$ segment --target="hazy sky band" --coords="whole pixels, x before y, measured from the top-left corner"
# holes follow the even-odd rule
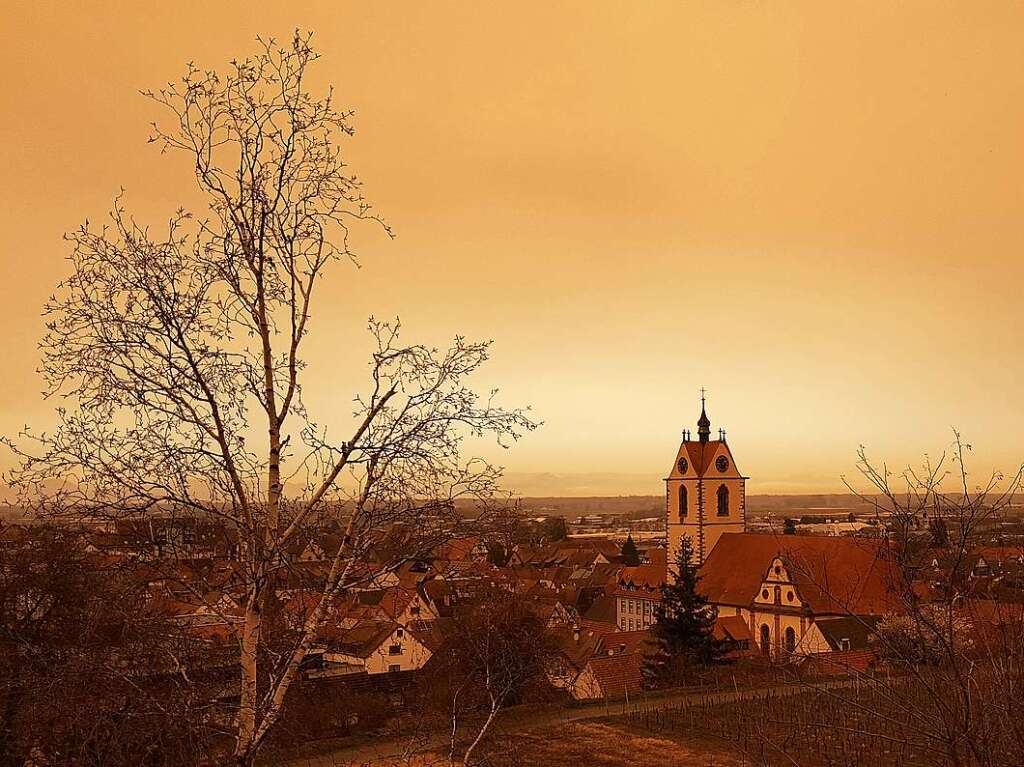
[[[896,465],[947,445],[955,424],[976,447],[977,474],[1020,460],[1021,282],[1024,57],[1018,45],[1024,7],[1008,3],[648,3],[390,4],[307,3],[252,12],[250,3],[184,3],[167,6],[10,3],[5,10],[7,37],[0,51],[3,115],[22,117],[0,121],[0,195],[6,371],[0,382],[0,432],[11,434],[27,422],[44,425],[52,404],[40,402],[36,343],[43,329],[38,310],[66,270],[61,234],[86,218],[101,221],[119,187],[140,219],[159,227],[178,205],[193,203],[188,167],[146,145],[147,124],[159,115],[136,91],[179,76],[186,61],[215,66],[250,51],[256,33],[286,35],[296,26],[314,29],[325,58],[314,74],[358,114],[348,154],[370,197],[399,235],[393,243],[369,228],[356,238],[365,268],[337,267],[323,295],[309,347],[306,400],[320,422],[344,421],[365,371],[365,317],[402,315],[410,340],[441,341],[459,332],[496,341],[484,385],[499,384],[508,403],[530,402],[546,425],[507,454],[487,449],[517,475],[555,474],[552,491],[586,485],[656,492],[684,428],[695,428],[700,385],[708,387],[713,434],[724,425],[751,492],[839,489],[861,443]]]

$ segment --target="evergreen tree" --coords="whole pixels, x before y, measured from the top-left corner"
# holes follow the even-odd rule
[[[718,610],[707,603],[706,597],[698,591],[700,576],[693,561],[692,543],[688,537],[684,537],[677,557],[675,583],[662,586],[662,600],[655,613],[656,622],[651,630],[656,646],[655,652],[646,658],[643,671],[650,685],[669,684],[685,678],[692,669],[719,663],[727,650],[726,643],[715,639],[713,632]]]
[[[630,533],[622,548],[621,553],[623,563],[627,566],[634,567],[640,565],[640,559],[638,551]]]
[[[788,517],[784,519],[783,528],[783,534],[788,535],[796,535],[797,530],[795,520]]]

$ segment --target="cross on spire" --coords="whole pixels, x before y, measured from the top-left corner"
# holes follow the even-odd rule
[[[709,441],[710,433],[710,421],[705,410],[705,400],[706,390],[701,386],[701,402],[702,408],[700,417],[698,421],[698,437],[700,442],[705,443]]]

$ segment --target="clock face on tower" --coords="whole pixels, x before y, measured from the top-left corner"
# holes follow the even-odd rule
[[[678,466],[680,473],[685,473],[688,467],[688,463],[686,458],[680,458],[678,462]]]
[[[719,472],[724,472],[728,469],[729,465],[729,459],[725,456],[719,456],[716,461],[716,467]]]

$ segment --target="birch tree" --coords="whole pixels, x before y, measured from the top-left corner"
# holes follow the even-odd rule
[[[364,390],[355,394],[348,432],[315,422],[302,401],[303,353],[323,280],[356,261],[348,235],[355,224],[387,227],[364,199],[360,182],[345,163],[340,142],[352,133],[351,113],[336,108],[332,95],[311,93],[307,73],[318,57],[308,35],[297,33],[286,46],[260,39],[256,54],[216,72],[189,65],[182,79],[143,94],[165,110],[166,121],[154,123],[150,140],[164,152],[186,156],[207,209],[196,214],[178,209],[160,236],[134,221],[119,196],[106,226],[84,225],[70,235],[70,274],[46,306],[47,332],[41,344],[45,394],[62,399],[55,430],[41,434],[28,430],[8,445],[20,455],[20,468],[9,478],[25,505],[69,519],[115,519],[156,513],[204,520],[230,538],[241,611],[237,647],[239,702],[233,723],[235,763],[249,765],[281,715],[282,706],[331,606],[355,587],[383,575],[460,531],[456,503],[472,498],[485,516],[497,496],[499,469],[463,455],[466,437],[490,435],[506,446],[535,425],[524,411],[504,408],[470,388],[468,379],[488,358],[490,344],[457,337],[447,350],[403,343],[399,322],[369,321],[373,347]],[[279,632],[264,616],[283,583],[295,587],[294,547],[329,524],[339,541],[313,585],[302,585],[307,608],[291,632]]]

